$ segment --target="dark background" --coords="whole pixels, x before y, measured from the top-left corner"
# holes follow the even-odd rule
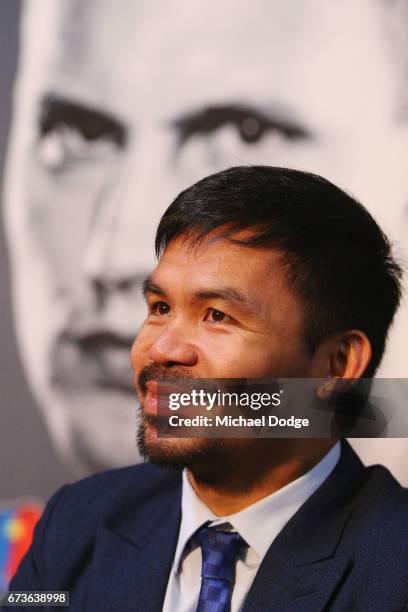
[[[4,501],[23,496],[32,496],[45,500],[61,483],[69,480],[70,476],[60,463],[50,443],[45,427],[25,382],[21,364],[14,339],[14,334],[10,300],[10,282],[2,216],[0,222],[0,393],[0,500]],[[2,176],[10,119],[12,88],[17,59],[18,39],[18,23],[21,0],[0,0],[0,176]]]

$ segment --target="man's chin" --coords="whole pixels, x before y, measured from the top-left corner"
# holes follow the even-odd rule
[[[223,439],[191,438],[162,438],[158,437],[154,427],[141,423],[138,430],[137,443],[140,454],[152,464],[170,469],[182,470],[187,467],[195,476],[204,481],[212,481],[220,475],[220,466],[225,464],[227,453]]]
[[[76,477],[83,477],[95,472],[141,462],[134,442],[137,429],[137,402],[135,397],[123,392],[96,388],[82,389],[75,393],[68,393],[66,388],[54,387],[48,389],[47,400],[40,404],[56,450],[63,462]],[[53,418],[57,414],[58,418]]]

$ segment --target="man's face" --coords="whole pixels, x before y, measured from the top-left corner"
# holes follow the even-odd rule
[[[197,249],[191,249],[183,237],[173,240],[165,251],[156,268],[146,283],[147,317],[132,348],[132,363],[138,395],[145,421],[142,430],[143,447],[151,460],[171,462],[191,467],[197,455],[203,460],[202,453],[206,451],[212,463],[212,449],[233,445],[246,446],[259,445],[259,441],[209,440],[202,438],[165,439],[158,437],[154,418],[157,414],[157,381],[168,378],[257,378],[267,377],[290,378],[316,377],[320,374],[304,343],[304,321],[300,299],[285,285],[283,255],[277,250],[239,246],[226,239],[210,235]]]
[[[141,281],[153,267],[153,232],[166,205],[179,190],[214,171],[240,163],[284,165],[318,172],[357,194],[389,229],[401,226],[406,191],[405,150],[406,123],[401,111],[400,56],[390,42],[390,18],[375,1],[325,3],[320,0],[260,0],[255,7],[249,0],[226,0],[222,3],[178,1],[170,3],[98,0],[45,2],[28,4],[7,174],[6,219],[12,261],[18,334],[27,372],[54,439],[66,459],[87,470],[134,461],[135,404],[128,354],[131,343],[146,314],[140,293]]]

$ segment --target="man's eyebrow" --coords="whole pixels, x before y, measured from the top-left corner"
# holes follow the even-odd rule
[[[252,128],[253,134],[249,128],[246,138],[248,142],[255,141],[257,135],[255,129],[257,124],[259,130],[275,130],[285,136],[288,140],[305,139],[310,139],[313,135],[300,121],[291,116],[290,112],[273,108],[266,110],[260,109],[258,105],[237,102],[231,103],[209,105],[187,113],[182,117],[175,119],[172,123],[177,129],[179,133],[179,141],[181,145],[191,136],[198,133],[210,133],[222,126],[228,124],[233,124],[241,127],[245,138],[245,125]],[[252,120],[251,124],[245,124],[248,120]]]
[[[255,300],[249,298],[233,287],[219,287],[221,288],[207,289],[205,288],[196,290],[193,295],[195,299],[204,300],[217,299],[237,306],[243,310],[250,312],[259,311],[259,306]]]
[[[124,123],[104,111],[81,102],[50,93],[45,95],[42,101],[39,123],[40,131],[41,135],[45,135],[59,126],[68,126],[78,129],[82,134],[84,138],[90,141],[95,140],[100,137],[109,138],[121,147],[126,143],[126,129]]]
[[[166,294],[165,290],[158,285],[153,279],[150,275],[143,281],[142,288],[142,292],[145,297],[147,293],[150,293],[161,296],[166,296]]]
[[[249,298],[233,287],[221,287],[219,288],[204,288],[195,290],[192,294],[193,300],[220,300],[224,302],[229,303],[247,312],[256,312],[259,310],[259,306],[255,300]],[[150,275],[143,281],[142,289],[143,295],[150,293],[160,296],[165,297],[167,296],[166,292]]]

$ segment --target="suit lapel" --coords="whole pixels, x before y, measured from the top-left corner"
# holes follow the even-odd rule
[[[177,541],[181,514],[181,485],[179,480],[178,486],[170,488],[158,497],[157,494],[140,507],[135,507],[118,525],[101,527],[98,531],[92,565],[92,573],[86,595],[86,609],[102,612],[133,612],[138,609],[153,612],[161,612]]]
[[[346,577],[351,568],[352,560],[345,556],[336,553],[346,522],[352,510],[356,494],[369,475],[347,442],[343,442],[341,459],[332,474],[291,519],[270,547],[259,569],[246,599],[243,612],[249,612],[253,610],[278,610],[282,612],[320,612],[325,609],[340,581]]]
[[[253,610],[289,612],[320,612],[324,610],[330,598],[340,581],[348,572],[350,565],[350,559],[343,556],[336,556],[331,559],[318,561],[314,564],[297,567],[290,564],[278,554],[266,557],[258,572],[244,605],[243,612],[252,612]]]

